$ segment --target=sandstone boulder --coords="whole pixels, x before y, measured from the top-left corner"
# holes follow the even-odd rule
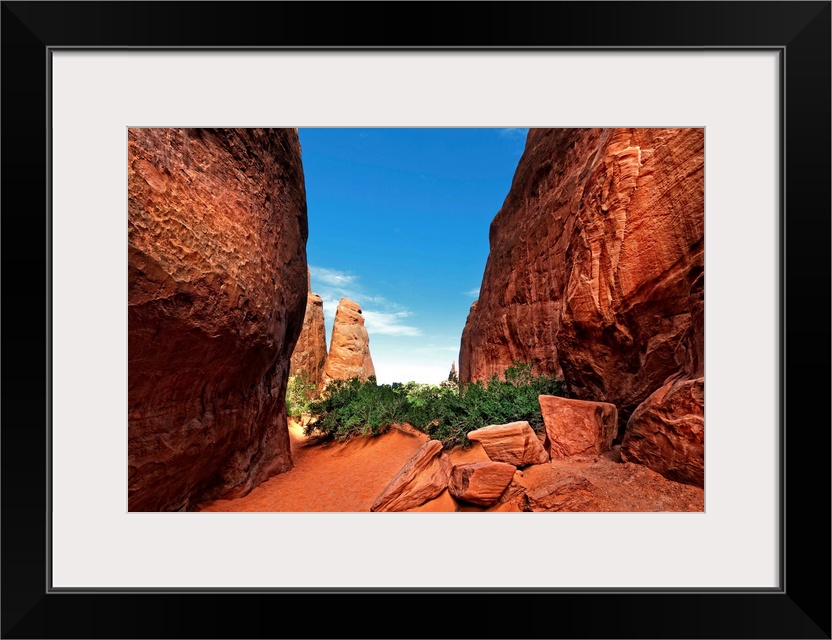
[[[204,129],[132,128],[128,130],[128,505],[130,511],[191,510],[201,501],[242,496],[269,477],[292,467],[284,401],[290,357],[301,328],[306,298],[307,207],[300,146],[295,129]]]
[[[501,375],[514,360],[533,362],[540,373],[564,377],[571,398],[604,400],[619,407],[620,435],[633,410],[670,376],[702,363],[704,355],[702,338],[704,249],[704,132],[703,128],[630,129],[562,129],[531,129],[506,199],[491,224],[489,254],[477,302],[471,307],[462,337],[459,364],[460,383]]]
[[[539,401],[549,442],[551,459],[582,454],[599,454],[609,450],[617,432],[617,411],[614,405],[607,403],[577,400],[553,396],[541,395]]]
[[[448,486],[453,466],[448,457],[442,453],[442,443],[431,439],[423,445],[401,469],[376,499],[370,508],[371,512],[390,511],[406,511],[422,505],[428,501],[438,497]]]
[[[519,467],[548,462],[549,456],[536,434],[527,421],[519,421],[501,425],[490,425],[468,433],[467,438],[472,441],[481,443],[489,458],[494,461],[507,463]]]
[[[376,375],[369,348],[369,339],[362,311],[358,304],[343,297],[339,303],[334,320],[329,352],[325,364],[322,378],[324,387],[333,380],[347,380],[353,378],[367,379]]]
[[[517,470],[511,481],[494,505],[487,510],[490,511],[496,511],[519,512],[527,511],[528,501],[526,494],[527,489],[523,482],[523,471]]]
[[[691,380],[669,381],[644,401],[636,410],[630,418],[621,448],[621,460],[641,463],[671,480],[704,488],[704,377]]]
[[[419,506],[406,510],[409,512],[459,512],[459,506],[451,495],[447,487],[439,496],[426,502]]]
[[[451,495],[456,498],[476,505],[488,507],[494,504],[504,492],[514,476],[516,469],[513,465],[500,462],[476,462],[454,466],[450,479],[449,488]]]

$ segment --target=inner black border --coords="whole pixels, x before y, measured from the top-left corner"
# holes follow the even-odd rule
[[[1,330],[7,348],[2,370],[0,597],[2,638],[494,637],[655,638],[830,638],[830,263],[830,2],[656,2],[3,2],[0,17],[2,104],[2,299],[6,306]],[[773,590],[434,590],[231,590],[57,592],[48,588],[47,556],[50,392],[50,171],[48,86],[51,50],[70,48],[100,49],[149,48],[209,50],[217,48],[444,49],[554,49],[687,50],[768,49],[781,52],[781,225],[780,394],[782,459],[781,588]],[[441,571],[443,552],[462,553],[463,541],[443,540],[438,531],[436,544],[419,549]],[[532,570],[534,553],[550,552],[542,540],[528,540],[522,571]],[[737,403],[768,402],[769,390],[761,388],[759,398],[737,397]],[[340,552],[336,549],[302,549],[312,557]],[[786,374],[793,380],[792,403],[786,403]],[[627,553],[611,540],[608,556]],[[792,446],[786,449],[786,423],[791,424]]]

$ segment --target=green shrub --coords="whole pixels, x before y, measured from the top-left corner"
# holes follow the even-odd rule
[[[371,377],[365,382],[357,378],[344,381],[333,381],[326,389],[322,398],[310,404],[310,413],[317,419],[304,428],[306,435],[314,435],[344,439],[354,435],[378,435],[386,430],[392,423],[401,421],[402,409],[407,405],[407,399],[403,394],[393,389],[391,385],[377,385],[375,377]]]
[[[309,404],[315,391],[315,385],[309,382],[305,373],[303,371],[301,374],[289,376],[286,394],[286,405],[287,415],[291,417],[298,418],[309,411]]]
[[[441,392],[424,412],[434,418],[426,423],[414,425],[447,445],[456,444],[471,446],[466,436],[469,432],[491,424],[501,424],[523,420],[527,421],[536,432],[545,428],[538,400],[539,395],[565,395],[563,384],[552,377],[534,374],[532,365],[516,361],[504,371],[505,381],[494,375],[486,382],[479,381],[463,385],[457,394]]]
[[[429,385],[410,382],[405,384],[377,385],[374,377],[365,382],[356,379],[332,382],[320,400],[310,404],[309,409],[316,420],[305,428],[305,434],[345,439],[353,435],[378,435],[394,422],[406,422],[448,446],[456,444],[471,446],[466,434],[487,425],[526,420],[537,432],[544,428],[538,400],[539,395],[565,395],[562,383],[549,376],[535,375],[531,364],[516,362],[505,370],[503,381],[496,375],[486,382],[479,381],[458,387],[454,385]]]

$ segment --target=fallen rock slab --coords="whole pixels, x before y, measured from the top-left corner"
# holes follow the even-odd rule
[[[453,466],[448,457],[442,453],[442,443],[431,439],[423,445],[401,469],[376,499],[369,510],[373,512],[405,511],[419,506],[439,496],[448,486]]]
[[[499,498],[496,504],[488,509],[488,511],[497,511],[520,512],[527,511],[528,501],[526,494],[526,487],[523,483],[523,476],[522,472],[518,470],[507,487]]]
[[[456,498],[480,506],[491,506],[497,501],[506,489],[514,476],[516,469],[513,465],[500,462],[477,462],[454,466],[450,479],[449,488],[451,495]]]
[[[467,436],[469,440],[481,443],[491,461],[508,463],[517,467],[527,466],[531,464],[541,464],[549,461],[549,455],[537,435],[526,420],[500,425],[490,425],[471,432]]]
[[[614,404],[571,399],[554,396],[540,395],[539,400],[549,442],[549,454],[553,459],[581,454],[600,454],[610,450],[614,438],[617,432],[617,410]]]
[[[621,460],[640,463],[671,480],[704,488],[704,377],[692,380],[673,381],[664,385],[651,395],[638,407],[629,420],[621,448]]]
[[[445,489],[439,496],[426,502],[419,506],[406,510],[409,512],[459,512],[459,506],[451,495],[448,489]]]

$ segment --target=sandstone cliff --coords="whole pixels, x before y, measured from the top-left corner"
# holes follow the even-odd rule
[[[128,295],[128,461],[129,507],[130,511],[190,510],[201,500],[242,496],[268,477],[292,467],[284,402],[290,355],[301,328],[306,298],[306,198],[297,131],[290,129],[130,129],[128,137],[128,266],[129,270]]]
[[[326,386],[331,380],[344,380],[356,377],[365,380],[371,376],[375,376],[375,371],[369,348],[369,339],[361,309],[358,304],[343,297],[339,303],[334,320],[329,352],[326,361],[323,374],[323,385]]]
[[[672,376],[695,377],[703,368],[704,226],[704,129],[532,129],[505,202],[491,224],[489,255],[478,300],[472,307],[461,339],[460,380],[466,382],[499,374],[515,360],[535,362],[538,372],[563,376],[573,397],[616,404],[622,428],[637,406]]]
[[[326,332],[322,298],[311,292],[311,286],[308,287],[305,312],[302,329],[291,357],[290,368],[290,374],[304,376],[306,380],[316,388],[320,388],[323,380],[323,372],[327,356]]]

